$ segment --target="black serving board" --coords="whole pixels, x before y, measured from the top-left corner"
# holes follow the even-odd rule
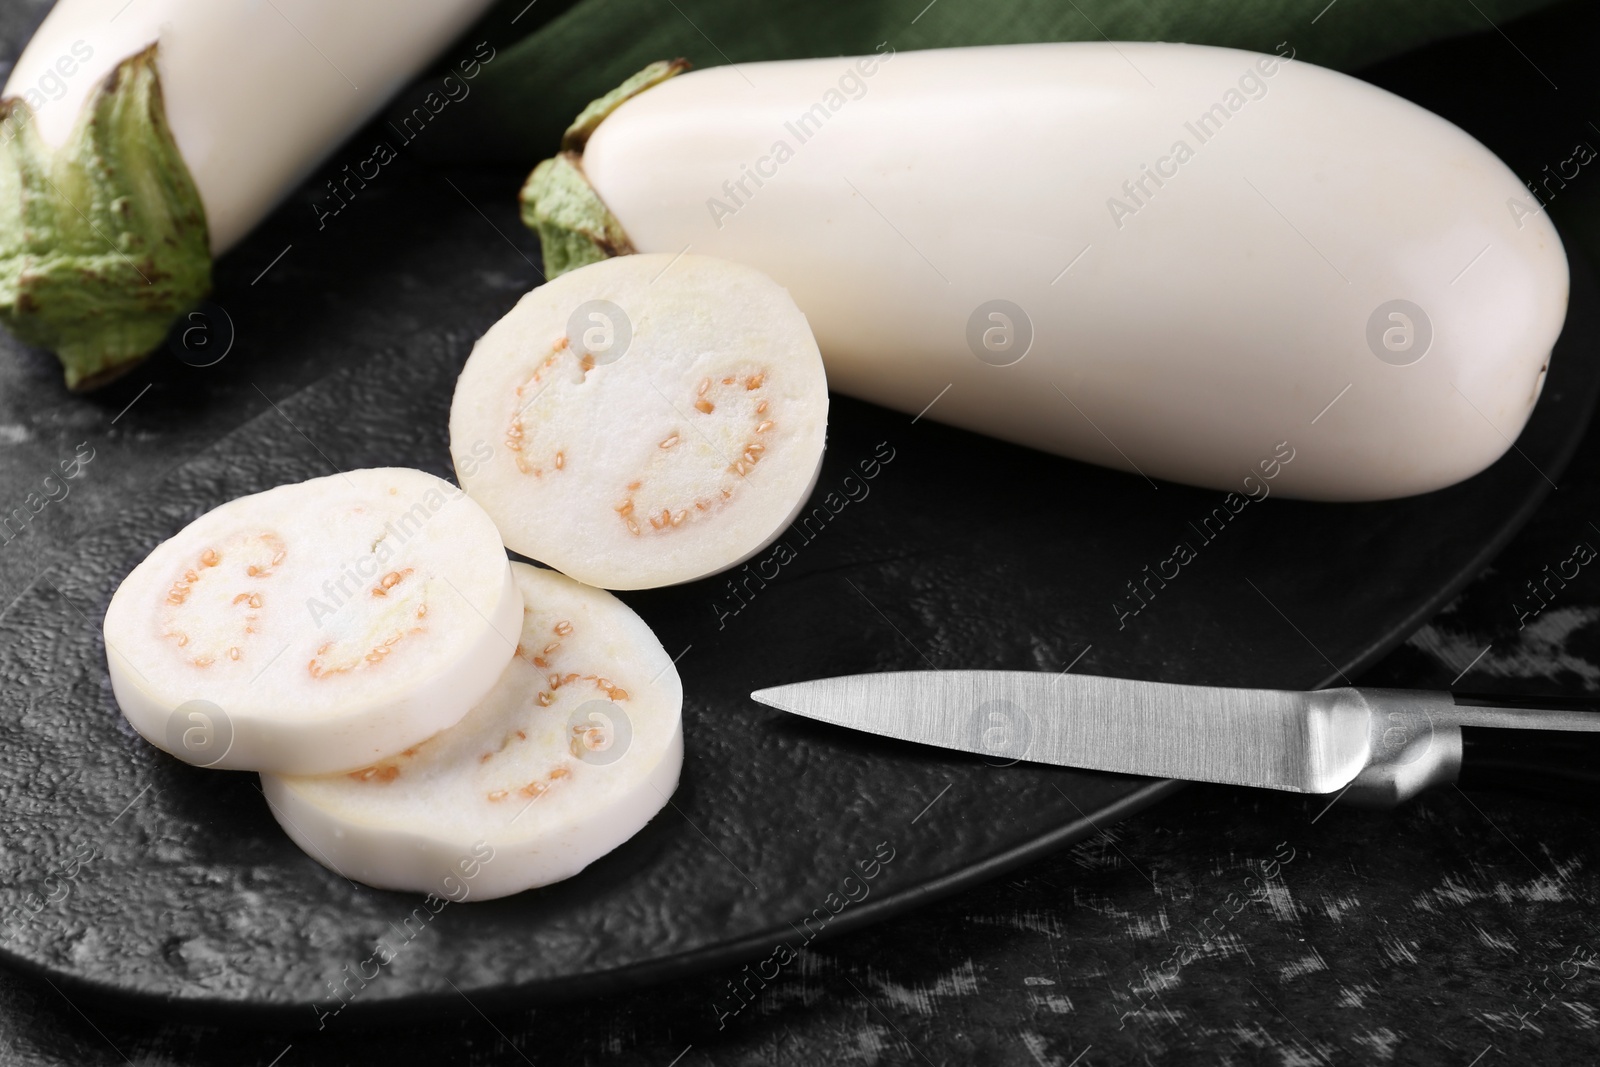
[[[452,904],[433,915],[418,897],[355,886],[308,859],[279,831],[251,774],[197,770],[148,747],[119,717],[106,680],[99,622],[116,584],[151,547],[206,510],[232,497],[343,468],[408,464],[449,477],[445,418],[464,343],[398,347],[337,370],[266,411],[141,493],[36,579],[0,619],[0,959],[80,995],[159,1013],[288,1027],[460,1009],[463,996],[481,1010],[594,994],[708,968],[737,969],[898,912],[1061,847],[1177,790],[1178,783],[1030,765],[1007,766],[790,719],[747,699],[754,688],[825,675],[924,667],[1065,670],[1192,683],[1308,688],[1339,683],[1404,638],[1489,560],[1550,488],[1583,429],[1600,383],[1595,278],[1575,260],[1572,310],[1535,415],[1514,450],[1474,480],[1424,497],[1378,504],[1330,505],[1271,500],[1249,506],[1124,627],[1111,604],[1219,502],[1220,495],[1078,464],[837,397],[817,501],[875,457],[876,474],[824,523],[786,535],[795,558],[733,599],[726,576],[624,597],[682,660],[687,758],[674,801],[636,838],[569,882],[494,902]],[[850,883],[854,900],[843,904],[846,877],[863,862],[877,877]],[[373,964],[380,938],[393,959]]]

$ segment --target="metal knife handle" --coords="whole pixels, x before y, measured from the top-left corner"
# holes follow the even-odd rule
[[[1462,764],[1457,783],[1463,788],[1502,788],[1594,802],[1600,798],[1600,736],[1591,731],[1600,731],[1600,697],[1561,697],[1531,698],[1454,694],[1455,703],[1467,714],[1462,719]],[[1474,713],[1487,708],[1494,721],[1485,723]],[[1514,728],[1524,722],[1537,728]],[[1555,728],[1540,728],[1548,722]]]
[[[1450,693],[1361,687],[1350,691],[1364,703],[1368,712],[1368,763],[1337,797],[1340,802],[1357,807],[1390,808],[1430,788],[1457,781],[1462,759],[1462,730],[1453,722],[1457,709]]]
[[[1515,788],[1594,800],[1600,797],[1600,699],[1589,697],[1541,698],[1363,688],[1355,690],[1370,710],[1370,762],[1340,795],[1345,804],[1388,808],[1429,788],[1454,782],[1465,788]]]

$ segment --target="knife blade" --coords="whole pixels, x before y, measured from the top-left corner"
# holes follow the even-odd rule
[[[1353,687],[1306,691],[1196,686],[1085,675],[995,670],[951,670],[872,673],[807,681],[758,690],[751,698],[789,713],[877,735],[995,757],[1114,772],[1257,787],[1313,794],[1344,793],[1349,801],[1381,806],[1396,803],[1430,786],[1456,780],[1463,762],[1463,728],[1600,732],[1600,714],[1584,710],[1458,702],[1450,693]]]

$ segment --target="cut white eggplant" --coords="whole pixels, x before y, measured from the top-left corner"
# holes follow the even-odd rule
[[[181,759],[204,766],[311,774],[347,770],[396,753],[457,722],[488,692],[515,650],[522,606],[498,532],[485,512],[458,488],[430,474],[403,467],[348,471],[236,499],[207,513],[155,548],[121,583],[105,613],[104,634],[113,692],[126,718],[144,738]]]
[[[347,774],[315,777],[261,776],[272,811],[292,839],[314,859],[345,877],[379,888],[433,893],[454,901],[491,899],[568,878],[636,834],[666,803],[676,788],[682,763],[681,684],[672,661],[647,625],[615,597],[545,569],[513,564],[524,612],[519,650],[492,690],[459,724],[389,760]]]
[[[571,272],[529,293],[478,341],[457,383],[450,419],[451,446],[462,485],[497,522],[509,547],[591,585],[618,590],[682,583],[734,566],[766,546],[790,523],[814,487],[824,445],[828,397],[822,361],[805,319],[784,290],[755,269],[695,255],[641,255],[611,259]]]
[[[1460,128],[1370,84],[1285,57],[1179,44],[1094,42],[950,49],[719,67],[670,78],[665,64],[594,106],[524,189],[525,217],[542,232],[565,230],[573,240],[544,242],[571,261],[622,246],[656,254],[684,248],[753,265],[787,287],[811,321],[837,391],[1063,455],[1175,481],[1250,493],[1270,468],[1275,493],[1324,500],[1380,499],[1430,491],[1477,473],[1508,450],[1534,407],[1567,304],[1568,270],[1560,241],[1540,203],[1507,166]]]

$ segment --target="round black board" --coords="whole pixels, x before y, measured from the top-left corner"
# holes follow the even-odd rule
[[[632,841],[569,882],[498,901],[427,908],[420,897],[355,886],[301,854],[275,825],[253,775],[197,770],[150,748],[124,724],[109,694],[98,622],[117,583],[154,544],[225,499],[342,468],[410,464],[448,477],[445,415],[464,345],[384,351],[278,403],[160,482],[51,565],[0,617],[0,808],[6,819],[0,892],[0,958],[48,978],[64,991],[167,1014],[314,1028],[337,1016],[416,1015],[469,1001],[480,1010],[614,990],[720,964],[769,972],[815,937],[830,937],[980,880],[1090,833],[1178,789],[1178,783],[1022,764],[1013,767],[792,720],[747,699],[752,689],[811,677],[927,666],[1075,671],[1179,682],[1308,688],[1337,683],[1397,643],[1487,561],[1540,501],[1580,435],[1600,384],[1595,278],[1575,261],[1572,309],[1541,400],[1516,449],[1471,481],[1424,497],[1369,505],[1254,502],[1210,537],[1198,530],[1222,496],[1077,464],[839,398],[816,501],[835,491],[836,505],[783,537],[794,555],[781,565],[625,597],[681,659],[688,749],[682,785],[669,807]],[[1126,587],[1180,540],[1200,544],[1199,556],[1133,615]]]

